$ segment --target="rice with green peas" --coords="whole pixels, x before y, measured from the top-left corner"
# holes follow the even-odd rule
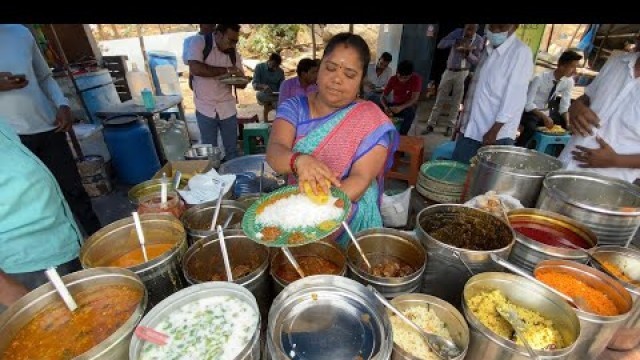
[[[533,349],[556,349],[563,348],[569,345],[564,340],[551,320],[544,317],[537,312],[511,303],[499,290],[492,290],[479,293],[468,300],[467,304],[470,311],[477,317],[480,322],[492,331],[502,337],[509,340],[514,341],[519,345],[523,345],[522,341],[516,336],[513,327],[497,312],[496,308],[502,306],[507,306],[513,308],[525,325],[525,329],[524,336]]]
[[[411,355],[424,360],[436,360],[440,359],[430,348],[421,335],[420,335],[397,316],[393,314],[390,317],[392,326],[393,340],[395,344]],[[426,331],[439,335],[448,339],[452,338],[444,322],[438,318],[435,312],[425,306],[411,306],[401,310],[404,315]]]

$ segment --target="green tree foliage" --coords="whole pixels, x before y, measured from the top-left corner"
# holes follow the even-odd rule
[[[244,49],[248,52],[253,53],[262,57],[267,57],[271,53],[286,48],[291,48],[295,46],[298,32],[301,28],[301,24],[263,24],[259,25],[254,25],[252,30],[247,38],[241,38],[239,47]]]

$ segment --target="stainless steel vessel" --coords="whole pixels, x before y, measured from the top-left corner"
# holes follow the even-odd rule
[[[568,359],[575,350],[578,338],[581,333],[581,323],[573,309],[560,297],[544,287],[517,275],[495,272],[488,272],[472,276],[464,287],[463,310],[471,331],[471,339],[466,359],[470,360],[493,359],[510,360],[531,359],[526,348],[500,336],[485,326],[469,307],[469,300],[479,294],[486,291],[499,290],[508,300],[517,305],[536,311],[546,318],[552,320],[556,328],[566,343],[571,344],[567,347],[553,350],[536,350],[540,357],[546,359]],[[589,357],[584,357],[581,359],[596,359]]]
[[[553,259],[561,259],[570,260],[582,263],[586,263],[589,257],[582,251],[566,247],[555,246],[534,240],[517,231],[517,224],[522,223],[534,224],[543,228],[551,229],[556,228],[576,235],[585,243],[589,245],[583,249],[591,249],[597,245],[597,236],[587,227],[570,218],[552,212],[536,209],[517,209],[509,212],[508,217],[511,224],[515,231],[516,241],[507,260],[531,273],[536,265],[541,261]]]
[[[326,275],[318,275],[306,277],[291,284],[276,297],[270,310],[267,331],[267,345],[271,360],[285,360],[302,358],[306,360],[349,359],[365,359],[378,360],[390,358],[393,344],[390,323],[384,307],[366,287],[350,279],[338,276]]]
[[[537,151],[514,146],[495,145],[482,147],[477,154],[477,161],[472,168],[469,189],[466,193],[466,199],[483,194],[491,190],[501,194],[510,195],[521,201],[524,207],[534,207],[545,177],[550,172],[562,168],[562,163],[554,157]]]
[[[546,271],[555,271],[569,275],[604,293],[616,306],[620,314],[613,316],[604,316],[576,309],[575,311],[580,321],[581,332],[575,348],[567,358],[573,360],[596,359],[604,350],[616,332],[628,319],[632,306],[632,300],[630,294],[618,282],[607,275],[586,265],[566,260],[546,260],[538,264],[534,271],[534,277]]]
[[[183,288],[187,284],[182,275],[181,262],[187,248],[186,233],[180,221],[170,214],[142,214],[140,219],[145,235],[145,242],[147,246],[158,244],[172,244],[170,250],[151,260],[128,268],[138,275],[147,288],[150,306],[155,305],[174,292]],[[128,217],[107,225],[88,238],[81,247],[79,259],[84,268],[91,268],[109,266],[113,261],[130,252],[140,248],[134,223],[133,217]]]
[[[365,285],[371,285],[387,298],[391,298],[404,293],[419,292],[422,282],[422,278],[427,261],[426,252],[419,241],[405,232],[393,229],[381,228],[362,231],[354,235],[359,244],[372,266],[382,264],[386,261],[398,261],[412,267],[415,271],[407,276],[399,277],[384,277],[374,275],[367,271],[365,263],[353,242],[349,243],[346,254],[349,271],[349,277]]]
[[[490,257],[492,253],[507,258],[515,241],[514,232],[504,220],[484,211],[460,205],[443,205],[430,206],[424,209],[417,215],[416,228],[416,234],[428,252],[428,260],[424,274],[422,290],[421,292],[438,297],[458,307],[461,306],[462,291],[468,279],[475,274],[490,271],[498,271],[502,268],[495,264]],[[430,234],[436,231],[439,223],[440,219],[459,219],[475,223],[474,229],[480,229],[486,237],[502,245],[498,248],[491,250],[473,250],[456,247],[435,238]]]
[[[558,213],[569,217],[589,227],[598,237],[598,245],[613,245],[628,246],[640,224],[640,187],[621,180],[600,175],[593,172],[569,171],[562,170],[549,174],[544,181],[536,207],[542,209]]]
[[[95,268],[76,272],[63,276],[62,279],[72,295],[87,290],[95,290],[102,286],[115,285],[129,286],[140,290],[143,294],[140,303],[126,322],[116,331],[100,343],[73,360],[117,360],[126,359],[131,338],[134,330],[147,308],[147,292],[139,277],[130,270],[117,268]],[[55,301],[59,301],[60,297],[52,284],[47,283],[29,292],[0,315],[0,354],[4,353],[14,335],[36,315]]]

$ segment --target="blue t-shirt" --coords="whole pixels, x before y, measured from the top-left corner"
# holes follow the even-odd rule
[[[66,201],[54,177],[45,165],[27,148],[21,143],[19,138],[6,122],[0,119],[0,184],[0,269],[9,274],[38,271],[65,263],[78,257],[81,235]]]

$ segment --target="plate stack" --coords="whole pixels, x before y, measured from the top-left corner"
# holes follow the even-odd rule
[[[469,166],[458,162],[447,160],[438,160],[426,162],[421,166],[416,189],[421,195],[433,201],[446,204],[457,203],[461,203],[461,197]]]

